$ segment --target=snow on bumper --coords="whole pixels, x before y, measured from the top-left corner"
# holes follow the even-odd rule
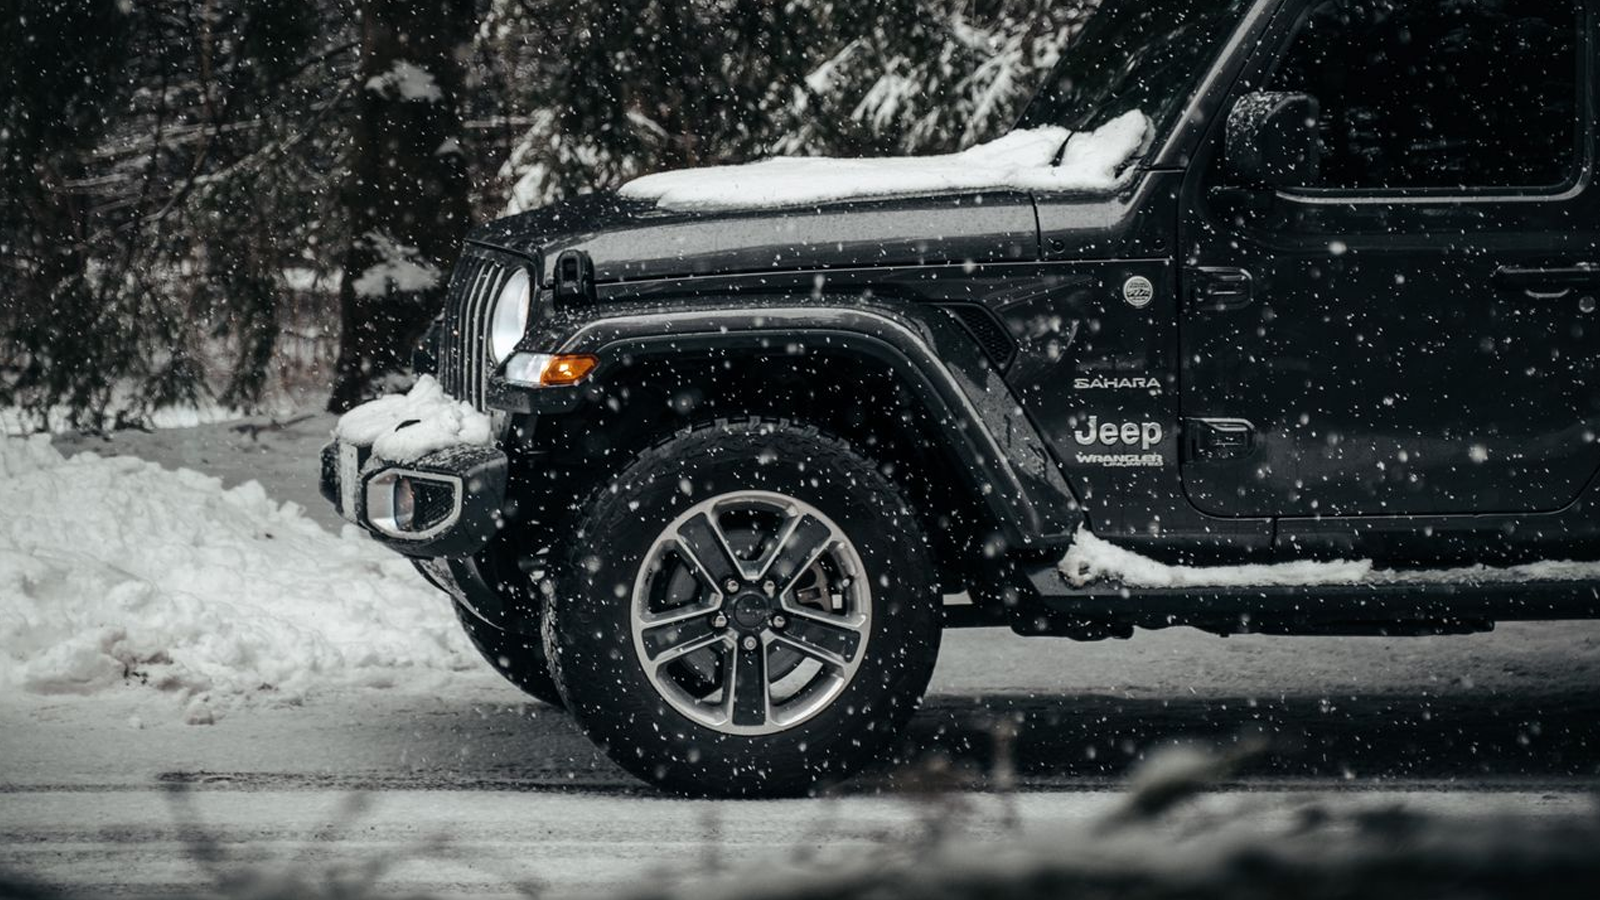
[[[463,444],[437,450],[405,463],[379,457],[370,448],[338,439],[322,448],[320,490],[343,517],[368,531],[377,541],[409,557],[469,557],[483,547],[501,528],[509,459],[503,451],[491,446]]]
[[[337,422],[333,442],[322,450],[321,490],[343,517],[369,531],[378,541],[406,555],[416,557],[463,557],[475,553],[499,530],[506,485],[507,457],[493,445],[493,426],[490,417],[448,394],[432,375],[422,375],[408,391],[384,396],[351,409]]]

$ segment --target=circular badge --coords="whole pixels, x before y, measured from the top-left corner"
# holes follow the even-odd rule
[[[1154,289],[1150,280],[1143,276],[1136,275],[1129,278],[1125,281],[1122,290],[1124,300],[1131,306],[1137,309],[1142,309],[1152,301],[1154,293]]]

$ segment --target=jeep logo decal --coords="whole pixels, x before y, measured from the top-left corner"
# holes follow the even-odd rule
[[[1073,436],[1079,445],[1101,444],[1107,446],[1138,446],[1142,450],[1149,450],[1151,446],[1159,443],[1163,436],[1163,429],[1158,422],[1146,422],[1100,423],[1097,416],[1090,416],[1082,431],[1074,431]]]
[[[1122,289],[1123,298],[1128,304],[1136,309],[1141,309],[1148,305],[1153,298],[1154,292],[1152,282],[1144,276],[1136,275],[1127,279],[1124,283]]]

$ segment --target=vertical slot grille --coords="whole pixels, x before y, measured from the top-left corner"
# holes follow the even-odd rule
[[[488,350],[488,320],[494,300],[509,274],[507,268],[489,259],[469,256],[458,265],[451,282],[439,363],[441,384],[448,393],[480,410],[485,409],[490,360]]]

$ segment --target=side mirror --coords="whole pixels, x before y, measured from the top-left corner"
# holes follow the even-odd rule
[[[1239,97],[1230,111],[1226,122],[1224,164],[1226,183],[1231,186],[1268,189],[1316,185],[1319,180],[1320,149],[1317,124],[1320,107],[1315,97],[1304,93],[1254,92]]]

